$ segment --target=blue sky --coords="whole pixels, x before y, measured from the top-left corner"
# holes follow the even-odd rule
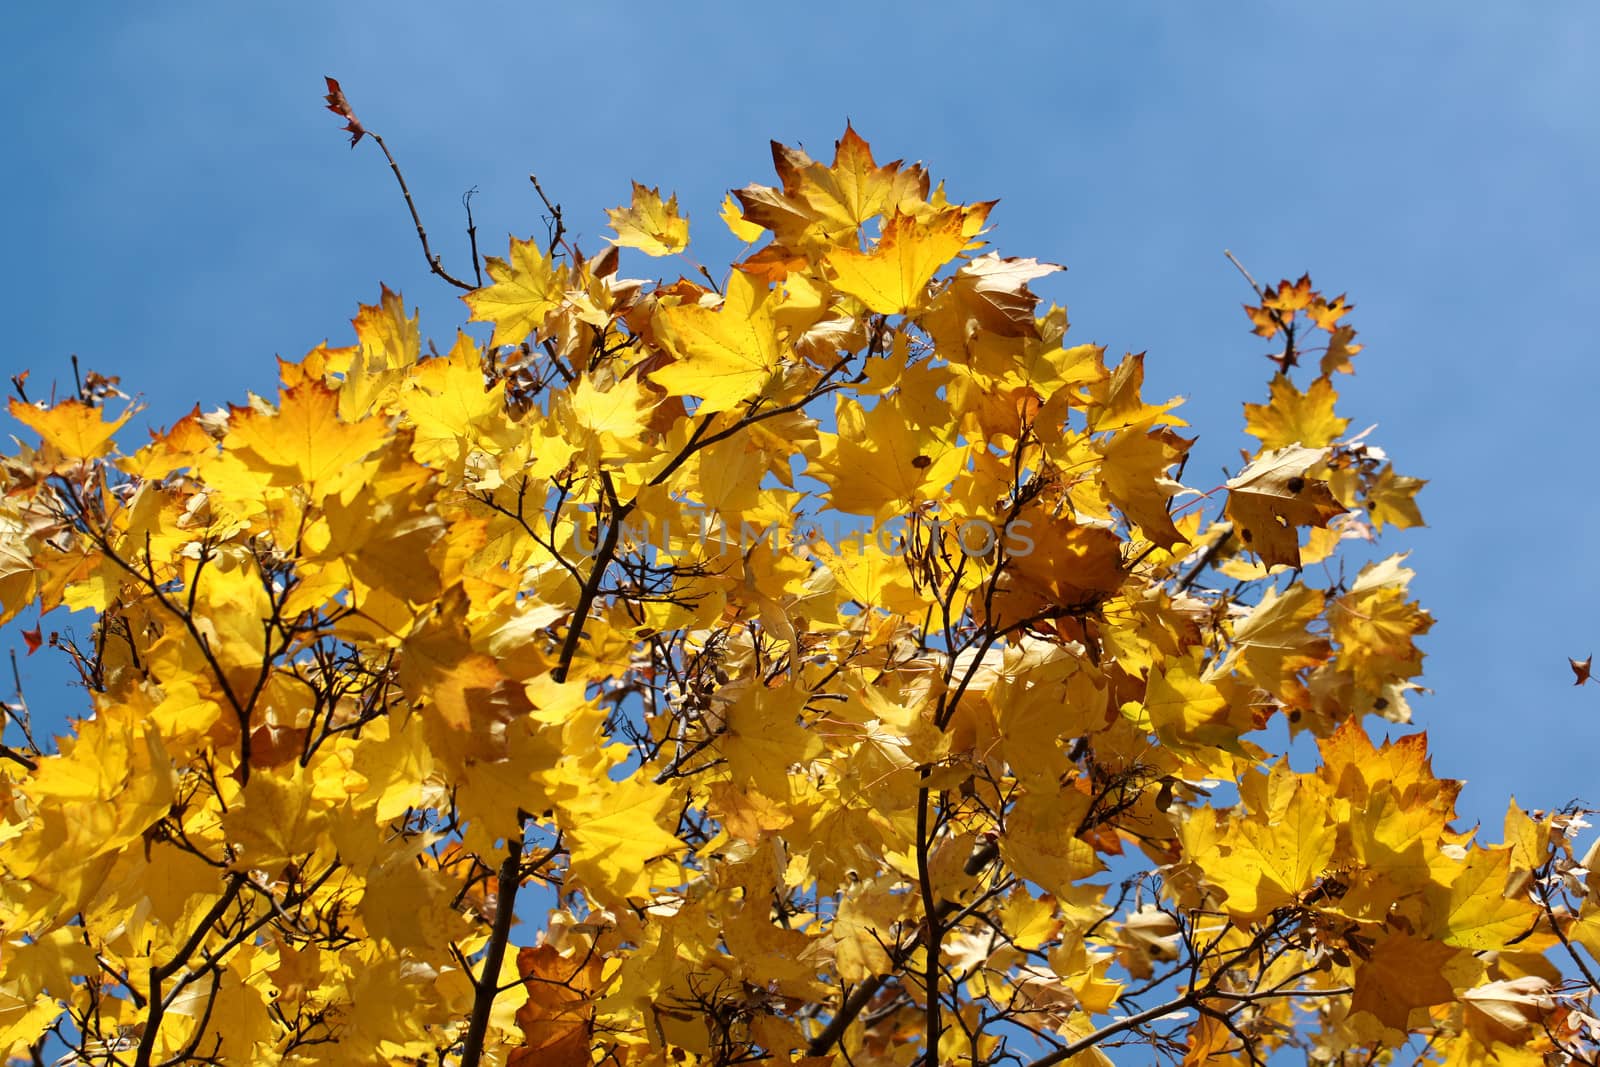
[[[9,247],[0,268],[10,330],[3,371],[70,383],[69,353],[142,394],[154,424],[274,387],[274,353],[296,358],[321,339],[348,340],[350,315],[385,282],[421,309],[424,332],[446,342],[465,315],[452,290],[427,274],[392,179],[372,145],[350,150],[321,104],[323,74],[340,78],[359,115],[396,150],[446,263],[467,268],[458,197],[472,186],[484,249],[543,230],[526,175],[535,170],[588,248],[600,247],[605,209],[627,200],[630,178],[676,191],[694,226],[690,252],[713,264],[730,251],[714,212],[727,188],[770,179],[769,137],[827,155],[848,118],[884,158],[924,159],[959,199],[1001,198],[992,238],[1001,250],[1070,266],[1039,289],[1069,307],[1076,337],[1148,354],[1149,394],[1185,394],[1202,439],[1186,480],[1208,489],[1245,444],[1239,404],[1263,399],[1270,369],[1238,308],[1249,293],[1221,253],[1229,247],[1263,280],[1309,272],[1322,289],[1350,293],[1365,350],[1340,407],[1356,429],[1371,423],[1401,471],[1431,479],[1420,500],[1431,527],[1387,540],[1413,552],[1417,593],[1440,621],[1426,640],[1428,697],[1414,702],[1442,773],[1471,780],[1460,808],[1497,831],[1507,794],[1541,807],[1600,795],[1593,777],[1600,693],[1573,688],[1565,660],[1600,645],[1591,531],[1596,527],[1591,401],[1600,393],[1590,309],[1600,280],[1600,229],[1592,199],[1600,181],[1600,8],[1581,3],[1109,4],[960,4],[630,5],[597,2],[571,5],[279,4],[260,10],[202,3],[62,9],[9,5],[0,20],[12,52],[0,74],[7,164],[0,172]],[[24,665],[40,713],[78,709],[40,654]]]

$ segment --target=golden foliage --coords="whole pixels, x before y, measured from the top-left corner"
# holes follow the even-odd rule
[[[1433,777],[1421,735],[1373,744],[1366,716],[1405,722],[1431,617],[1411,598],[1401,556],[1371,560],[1350,583],[1297,569],[1390,526],[1418,525],[1417,488],[1334,412],[1355,333],[1306,277],[1264,291],[1248,313],[1257,333],[1284,345],[1265,401],[1245,408],[1258,447],[1225,486],[1186,488],[1177,403],[1143,400],[1144,361],[1065,341],[1066,317],[1027,288],[1054,267],[985,250],[988,204],[951,204],[918,165],[880,164],[850,128],[830,166],[775,145],[779,184],[741,189],[721,215],[750,250],[719,287],[620,281],[615,250],[587,260],[562,239],[516,241],[465,303],[493,332],[432,356],[395,293],[358,313],[355,345],[281,364],[281,393],[178,423],[131,451],[101,396],[10,407],[39,440],[4,458],[0,591],[6,619],[62,606],[92,613],[92,642],[66,646],[93,700],[57,751],[6,748],[0,783],[0,1044],[20,1055],[53,1028],[88,1062],[639,1064],[830,1063],[984,1063],[1002,1044],[1040,1066],[1135,1039],[1186,1063],[1236,1063],[1296,1044],[1326,1062],[1368,1062],[1417,1033],[1459,1065],[1595,1048],[1586,987],[1562,986],[1561,970],[1600,944],[1594,903],[1557,908],[1551,875],[1578,870],[1558,816],[1509,816],[1504,848],[1453,828],[1457,783]],[[640,184],[612,217],[614,245],[666,256],[689,243],[676,200]],[[1279,717],[1320,739],[1319,765],[1300,772],[1262,746]],[[1334,338],[1315,378],[1292,381],[1305,324]]]

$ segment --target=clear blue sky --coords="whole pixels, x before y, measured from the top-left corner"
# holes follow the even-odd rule
[[[1599,796],[1600,691],[1574,689],[1564,658],[1598,648],[1594,404],[1600,382],[1591,312],[1600,280],[1599,8],[1590,3],[1138,3],[856,3],[801,4],[354,4],[6,6],[4,143],[6,376],[31,366],[34,392],[51,377],[70,382],[69,353],[141,393],[156,424],[274,386],[273,354],[297,357],[321,339],[348,340],[350,315],[385,282],[421,308],[424,331],[445,342],[465,315],[452,290],[427,275],[390,175],[369,143],[349,151],[320,100],[324,73],[340,77],[359,115],[398,152],[441,252],[465,270],[459,195],[473,185],[486,250],[541,230],[526,174],[536,170],[588,248],[600,247],[605,207],[625,202],[632,178],[677,191],[708,263],[720,252],[715,208],[726,188],[770,179],[769,137],[826,155],[849,117],[883,158],[924,159],[958,199],[1001,198],[993,238],[1003,251],[1068,264],[1042,291],[1069,306],[1076,335],[1119,351],[1147,349],[1151,394],[1186,394],[1203,439],[1186,480],[1207,489],[1242,444],[1240,402],[1263,399],[1269,368],[1238,307],[1248,293],[1221,253],[1231,247],[1262,279],[1310,273],[1330,293],[1349,291],[1365,349],[1341,407],[1356,429],[1371,423],[1402,471],[1431,479],[1420,500],[1431,527],[1389,541],[1412,551],[1419,595],[1440,621],[1426,641],[1428,697],[1414,702],[1442,773],[1470,779],[1461,809],[1497,827],[1508,793],[1533,806]],[[40,653],[26,663],[35,706],[78,709]]]

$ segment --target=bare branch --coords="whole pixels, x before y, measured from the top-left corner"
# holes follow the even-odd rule
[[[370,136],[384,154],[399,185],[417,233],[425,258],[431,271],[451,285],[469,291],[477,287],[454,276],[443,267],[441,258],[431,250],[429,238],[407,183],[395,157],[379,134],[367,128],[357,120],[336,80],[328,76],[328,109],[348,120],[345,129],[352,133],[351,146],[355,146],[363,136]],[[477,262],[474,254],[475,270]]]

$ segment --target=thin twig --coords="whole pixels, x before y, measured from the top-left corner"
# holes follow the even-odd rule
[[[471,290],[476,287],[450,275],[443,267],[440,257],[432,252],[427,234],[407,184],[395,158],[380,135],[369,129],[358,119],[337,80],[329,76],[325,78],[328,91],[326,97],[327,109],[347,121],[344,131],[351,133],[350,145],[353,149],[364,136],[371,136],[387,159],[400,187],[418,234],[426,260],[431,271],[449,283],[464,290]],[[477,263],[474,244],[474,266],[476,271]],[[469,207],[469,228],[471,223]]]
[[[14,648],[9,651],[14,684],[15,702],[0,702],[0,708],[4,708],[4,714],[22,730],[28,750],[36,756],[43,754],[31,730],[31,712],[24,694],[16,652]]]
[[[415,227],[426,259],[432,272],[450,284],[464,290],[472,290],[476,287],[452,275],[443,268],[441,258],[432,252],[427,234],[407,184],[395,158],[380,135],[368,129],[367,133],[379,147],[388,161],[400,187]]]
[[[825,1056],[893,975],[889,973],[870,976],[849,992],[824,1028],[808,1043],[807,1054],[811,1056]],[[938,904],[935,913],[948,929],[957,926],[976,911],[994,895],[1007,889],[1015,883],[1009,878],[1001,882],[967,905],[946,899]],[[917,947],[927,945],[931,926],[919,925],[909,943],[896,946],[891,956],[891,963],[896,970]],[[997,848],[992,844],[985,849]]]
[[[1283,319],[1278,310],[1266,306],[1266,294],[1250,273],[1230,250],[1224,249],[1225,255],[1241,274],[1253,290],[1263,309],[1267,311],[1273,321],[1285,335],[1285,349],[1280,355],[1269,357],[1279,364],[1280,370],[1286,373],[1289,367],[1297,365],[1296,354],[1296,338],[1294,324]]]
[[[530,173],[529,179],[550,215],[552,223],[547,254],[552,255],[557,247],[565,247],[569,254],[573,251],[565,245],[564,237],[566,232],[561,207],[549,198],[543,189],[536,174]]]
[[[1541,884],[1532,895],[1545,913],[1548,923],[1592,990],[1600,991],[1600,981],[1585,963],[1581,955],[1577,952],[1554,912],[1547,889]],[[1542,866],[1543,876],[1547,878],[1551,866],[1549,862]]]
[[[1231,524],[1220,536],[1208,546],[1194,565],[1180,579],[1176,586],[1176,592],[1186,592],[1205,569],[1210,566],[1232,538],[1233,530]]]
[[[1119,1019],[1085,1036],[1033,1061],[1026,1067],[1051,1067],[1101,1043],[1111,1037],[1187,1008],[1198,1007],[1208,998],[1226,999],[1240,1003],[1250,1003],[1261,1000],[1292,997],[1326,997],[1346,995],[1353,991],[1351,987],[1290,991],[1278,993],[1251,993],[1239,994],[1213,989],[1192,990],[1172,1000],[1127,1017]]]
[[[473,195],[477,194],[478,188],[475,186],[463,194],[462,201],[467,217],[467,233],[469,238],[470,250],[477,287],[481,288],[483,284],[480,257],[476,241],[476,230],[470,202]]]
[[[1230,250],[1224,249],[1225,255],[1241,274],[1254,291],[1258,299],[1265,299],[1263,291],[1251,274],[1235,256]]]

